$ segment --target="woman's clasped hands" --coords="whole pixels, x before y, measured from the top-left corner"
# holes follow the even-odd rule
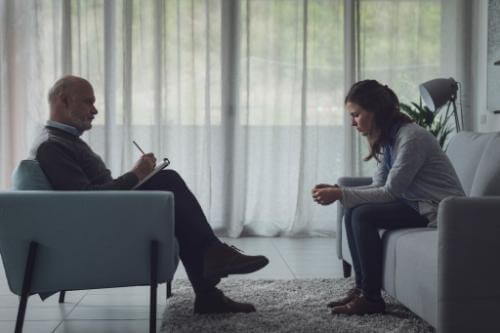
[[[324,205],[328,205],[333,203],[338,200],[342,200],[342,194],[341,189],[337,185],[323,184],[317,184],[312,190],[312,194],[313,200],[319,204]]]

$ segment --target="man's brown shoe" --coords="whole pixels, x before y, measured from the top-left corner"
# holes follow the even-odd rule
[[[209,247],[205,253],[204,262],[204,277],[208,279],[225,277],[230,274],[243,274],[255,272],[267,265],[269,261],[266,257],[261,255],[255,256],[250,256],[242,254],[240,250],[233,246],[229,246],[226,244],[222,243]]]
[[[205,294],[197,295],[195,300],[194,311],[195,314],[204,314],[227,313],[248,313],[256,311],[255,307],[249,303],[242,303],[236,302],[232,300],[223,294],[223,292],[217,289],[217,290],[209,294]]]
[[[331,308],[339,306],[345,305],[350,302],[356,297],[359,297],[361,294],[361,289],[355,287],[355,288],[350,289],[344,297],[338,300],[336,300],[332,301],[327,304],[327,307]]]
[[[385,303],[382,298],[378,301],[372,301],[368,299],[363,295],[360,296],[356,297],[350,302],[344,305],[335,307],[332,310],[332,314],[360,315],[380,313],[385,313]]]

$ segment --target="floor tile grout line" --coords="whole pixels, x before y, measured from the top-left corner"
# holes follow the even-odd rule
[[[275,240],[271,239],[271,243],[272,245],[278,253],[281,258],[291,273],[294,279],[297,279],[296,275],[289,265],[288,263],[282,254],[279,249],[274,242],[274,241]]]
[[[122,321],[120,322],[127,321],[145,321],[149,322],[149,318],[144,318],[142,319],[138,318],[132,319],[126,318],[122,319],[118,318],[95,318],[89,319],[81,318],[78,318],[74,319],[69,319],[64,321],[69,322],[79,322],[106,321]],[[162,321],[162,319],[159,319],[157,316],[157,321]]]
[[[89,291],[90,290],[86,290],[84,294],[83,294],[78,302],[76,302],[72,309],[65,315],[64,315],[62,319],[52,332],[53,333],[55,333],[58,328],[63,324],[64,320],[70,316],[70,315],[82,301],[84,297],[88,295]]]
[[[33,319],[27,320],[25,319],[24,323],[29,322],[55,322],[60,321],[57,319]],[[0,319],[0,323],[5,322],[11,322],[15,323],[16,322],[16,318],[11,318],[13,319]]]

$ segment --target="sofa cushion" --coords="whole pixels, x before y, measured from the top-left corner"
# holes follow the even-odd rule
[[[52,187],[49,182],[47,178],[40,167],[38,161],[34,160],[23,160],[14,171],[12,175],[12,186],[14,190],[52,190]]]
[[[389,294],[396,298],[407,307],[435,327],[437,323],[437,294],[438,236],[437,228],[412,228],[387,231],[383,234],[384,243],[383,266],[383,289]]]
[[[472,186],[469,196],[496,196],[500,195],[500,135],[498,132],[487,145],[479,162]]]
[[[446,152],[454,167],[466,195],[469,196],[471,192],[472,187],[478,166],[485,149],[489,141],[493,139],[496,133],[488,133],[460,132],[451,140]]]

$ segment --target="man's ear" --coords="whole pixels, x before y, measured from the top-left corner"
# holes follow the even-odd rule
[[[59,96],[60,101],[65,107],[69,107],[69,99],[67,95],[63,93],[62,92]]]

